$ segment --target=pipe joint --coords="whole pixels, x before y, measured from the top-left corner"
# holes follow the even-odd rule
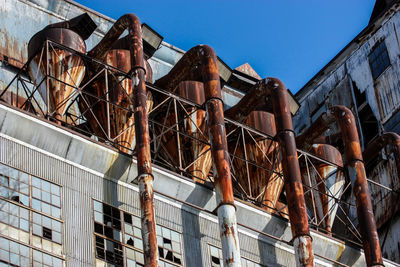
[[[142,173],[138,175],[135,179],[135,180],[139,180],[138,181],[142,179],[143,178],[148,177],[146,176],[151,176],[153,181],[154,181],[154,175],[152,173],[146,172],[144,173]]]
[[[237,208],[233,201],[221,201],[217,206],[215,209],[215,211],[219,211],[217,210],[222,206],[226,205],[230,205],[234,207],[236,212]]]

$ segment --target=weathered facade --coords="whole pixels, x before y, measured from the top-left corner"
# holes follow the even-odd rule
[[[327,65],[295,95],[300,104],[300,108],[294,119],[296,133],[300,134],[304,132],[324,113],[328,111],[330,107],[337,105],[343,105],[350,108],[355,115],[362,148],[364,155],[373,141],[386,132],[400,133],[400,90],[399,83],[400,67],[399,63],[400,47],[398,32],[400,24],[399,4],[395,1],[377,1],[371,20],[368,26]],[[383,256],[398,262],[400,261],[400,242],[398,237],[400,221],[399,212],[399,170],[396,165],[396,158],[395,145],[388,142],[377,151],[368,151],[374,156],[364,157],[367,171],[367,176],[371,182],[370,187],[373,202],[375,217],[379,233]],[[340,145],[342,141],[337,134],[338,128],[333,124],[330,129],[323,134],[326,138],[319,139],[319,141]],[[354,213],[352,218],[357,218]]]
[[[374,236],[361,230],[357,221],[358,194],[351,193],[351,183],[344,168],[349,166],[347,158],[341,159],[340,144],[313,146],[313,152],[300,150],[296,145],[291,114],[298,113],[294,120],[295,131],[302,132],[328,107],[339,104],[352,107],[350,99],[363,97],[364,74],[357,72],[357,60],[353,61],[352,83],[346,69],[333,68],[332,89],[308,88],[318,91],[318,100],[311,99],[305,88],[294,99],[280,80],[273,78],[261,79],[247,63],[233,71],[221,61],[210,47],[203,45],[197,46],[186,52],[164,42],[149,50],[144,26],[135,15],[127,14],[116,21],[69,0],[40,1],[2,0],[0,6],[0,266],[292,266],[398,266],[398,254],[386,249],[395,247],[399,219],[391,219],[397,211],[392,205],[398,183],[392,176],[397,173],[396,164],[390,152],[375,168],[367,168],[376,219],[366,216],[379,229],[385,259],[380,258],[379,246],[374,246]],[[371,110],[381,123],[382,128],[392,126],[397,102],[381,93],[381,99],[390,99],[392,106],[379,109],[377,104],[368,104],[373,95],[366,93],[366,100],[360,103],[357,118]],[[396,75],[395,56],[389,52],[391,65],[377,78],[382,86],[396,86],[389,77]],[[368,34],[377,34],[386,27],[394,29],[397,7],[379,18],[377,30]],[[374,135],[372,131],[363,131],[362,146]],[[354,98],[343,97],[341,92],[352,87]],[[317,90],[334,92],[326,97]],[[386,46],[396,52],[391,40]]]

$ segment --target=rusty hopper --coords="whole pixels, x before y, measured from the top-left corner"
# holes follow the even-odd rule
[[[240,139],[238,143],[236,138],[232,138],[229,143],[230,152],[234,155],[232,165],[235,171],[237,181],[241,190],[244,190],[249,197],[260,203],[263,203],[267,211],[272,213],[276,205],[284,184],[284,180],[280,175],[282,166],[281,159],[278,147],[278,143],[271,138],[259,137],[252,137],[244,138],[244,145],[240,145]],[[245,124],[272,137],[276,135],[275,119],[273,114],[263,111],[253,111],[247,117]],[[247,162],[242,160],[247,158]]]
[[[132,80],[126,78],[126,73],[130,73],[131,65],[129,45],[127,38],[121,38],[114,43],[112,47],[106,54],[103,61],[118,70],[111,71],[105,74],[99,76],[85,88],[89,94],[85,97],[85,101],[81,100],[79,103],[81,109],[87,119],[90,126],[97,136],[107,139],[111,139],[117,148],[126,153],[130,153],[135,147],[135,137],[134,116],[130,109],[133,105],[133,91]],[[152,82],[152,71],[150,65],[145,60],[146,82]],[[153,103],[151,92],[147,91],[147,110],[151,110]],[[105,99],[99,102],[97,97]],[[88,103],[92,110],[88,111]],[[108,101],[114,104],[107,104]],[[89,95],[98,96],[93,97]]]
[[[314,214],[317,219],[317,224],[330,233],[332,228],[338,205],[335,199],[339,199],[344,189],[345,183],[344,173],[337,167],[343,167],[342,157],[339,151],[333,146],[325,144],[314,144],[311,148],[311,152],[318,157],[333,164],[311,159],[312,167],[310,163],[301,169],[302,175],[303,183],[312,189],[305,190],[305,199],[309,213]]]
[[[182,103],[182,109],[177,109],[177,113],[171,111],[165,119],[165,123],[163,127],[160,126],[155,129],[159,132],[165,131],[165,127],[179,128],[179,131],[185,134],[185,136],[179,136],[172,130],[163,134],[161,140],[162,144],[160,153],[176,167],[180,161],[182,165],[193,178],[196,182],[204,183],[212,166],[212,161],[210,149],[208,142],[208,134],[206,130],[206,114],[205,110],[199,108],[188,104]],[[205,102],[204,89],[203,83],[194,81],[184,81],[178,84],[176,92],[178,95],[193,102],[198,105],[202,105]],[[159,114],[163,117],[158,120],[164,120],[165,113],[164,110]],[[174,127],[174,126],[180,118],[183,121]]]
[[[69,102],[76,96],[76,92],[75,88],[79,86],[85,75],[85,65],[83,60],[79,53],[86,53],[86,46],[84,40],[89,37],[96,27],[94,23],[87,14],[83,14],[69,21],[53,24],[46,27],[32,37],[28,45],[28,55],[30,60],[28,70],[31,78],[37,87],[39,84],[39,92],[47,106],[48,115],[59,121],[67,119],[64,116]],[[63,48],[50,44],[47,40],[53,41],[63,46]],[[76,53],[72,50],[80,52]]]

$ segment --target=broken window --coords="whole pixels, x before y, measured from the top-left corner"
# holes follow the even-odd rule
[[[1,232],[2,236],[0,243],[0,262],[7,263],[11,266],[54,266],[62,266],[63,262],[61,258],[62,254],[62,249],[61,242],[62,238],[61,233],[62,226],[60,200],[61,187],[6,165],[0,163],[0,223],[8,226]],[[13,242],[12,239],[17,239],[20,244]],[[51,256],[45,252],[60,256]],[[32,255],[33,251],[33,259],[26,255]]]
[[[212,267],[216,267],[223,266],[222,263],[223,262],[222,251],[221,249],[211,245],[209,245],[211,260],[211,265]],[[265,265],[261,264],[255,262],[242,257],[241,258],[241,266],[244,267],[266,267]]]
[[[383,73],[390,64],[390,60],[389,58],[387,49],[384,41],[381,41],[381,42],[377,44],[370,54],[369,57],[369,61],[373,78],[375,80]]]
[[[379,134],[379,125],[377,120],[368,102],[367,101],[365,91],[362,94],[353,81],[354,92],[357,105],[357,109],[360,123],[361,125],[365,148],[371,140]]]
[[[141,229],[141,218],[101,202],[94,200],[94,224],[96,257],[101,260],[118,266],[144,266],[143,243]],[[183,262],[182,258],[183,252],[181,246],[181,235],[177,232],[161,226],[156,226],[159,254],[159,266],[182,266]]]

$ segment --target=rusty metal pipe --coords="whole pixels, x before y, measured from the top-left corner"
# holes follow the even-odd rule
[[[372,204],[366,176],[360,143],[358,135],[357,126],[354,116],[350,109],[344,106],[333,106],[327,113],[328,116],[333,116],[337,121],[340,127],[344,144],[345,163],[352,185],[354,194],[356,198],[357,213],[362,237],[363,245],[367,266],[383,266],[383,262],[376,225],[374,217]]]
[[[350,109],[344,106],[334,106],[325,113],[321,115],[305,134],[302,135],[305,144],[309,143],[311,139],[318,137],[317,135],[326,131],[334,119],[340,127],[344,145],[345,163],[352,185],[353,191],[356,198],[357,214],[359,222],[363,245],[367,266],[383,266],[383,262],[376,225],[374,217],[372,203],[367,181],[366,175],[357,128],[354,116]],[[313,129],[319,133],[312,133]],[[310,132],[310,137],[305,136]]]
[[[138,178],[141,212],[142,234],[144,252],[145,266],[149,266],[153,267],[157,266],[158,252],[156,233],[154,208],[153,201],[154,196],[153,187],[153,179],[151,163],[150,144],[150,140],[148,124],[148,112],[146,106],[147,96],[145,82],[145,67],[143,49],[141,25],[140,21],[137,16],[130,14],[126,14],[119,18],[103,38],[88,54],[91,58],[103,59],[114,43],[126,28],[129,33],[127,38],[130,45],[131,68],[130,73],[134,90],[134,114],[135,124]]]
[[[231,177],[229,162],[228,148],[224,121],[223,104],[221,94],[220,78],[219,75],[217,57],[213,49],[206,45],[199,45],[189,50],[167,75],[156,81],[156,85],[170,91],[174,91],[180,82],[189,79],[194,71],[200,68],[205,92],[205,104],[207,115],[207,122],[212,153],[215,177],[214,179],[217,203],[217,211],[219,222],[224,266],[241,266],[239,242],[236,218]]]
[[[398,176],[400,176],[400,137],[397,133],[391,132],[386,132],[372,141],[368,146],[363,153],[364,161],[366,163],[370,162],[378,153],[381,149],[390,144],[392,147],[392,151],[394,155],[396,163],[396,165]]]
[[[235,105],[225,111],[225,116],[240,123],[244,123],[247,117],[251,112],[255,110],[256,106],[260,103],[260,100],[263,100],[270,92],[264,88],[263,83],[258,83],[254,85],[246,95],[242,97],[240,101]]]
[[[280,147],[282,155],[283,172],[285,179],[285,188],[288,205],[289,218],[291,225],[293,240],[296,256],[296,261],[298,266],[314,266],[314,259],[312,247],[312,239],[310,235],[308,221],[307,212],[303,189],[301,176],[296,147],[295,135],[293,130],[292,119],[289,106],[289,99],[287,90],[285,86],[279,79],[273,78],[267,78],[260,82],[269,92],[273,107],[277,129],[277,137]]]
[[[323,113],[320,117],[318,117],[316,121],[302,134],[296,137],[296,144],[303,149],[307,151],[310,150],[311,146],[315,143],[324,143],[324,140],[321,139],[321,137],[324,133],[329,127],[331,125],[336,121],[334,117],[332,116],[328,116],[327,113]],[[318,137],[318,142],[317,140]]]

